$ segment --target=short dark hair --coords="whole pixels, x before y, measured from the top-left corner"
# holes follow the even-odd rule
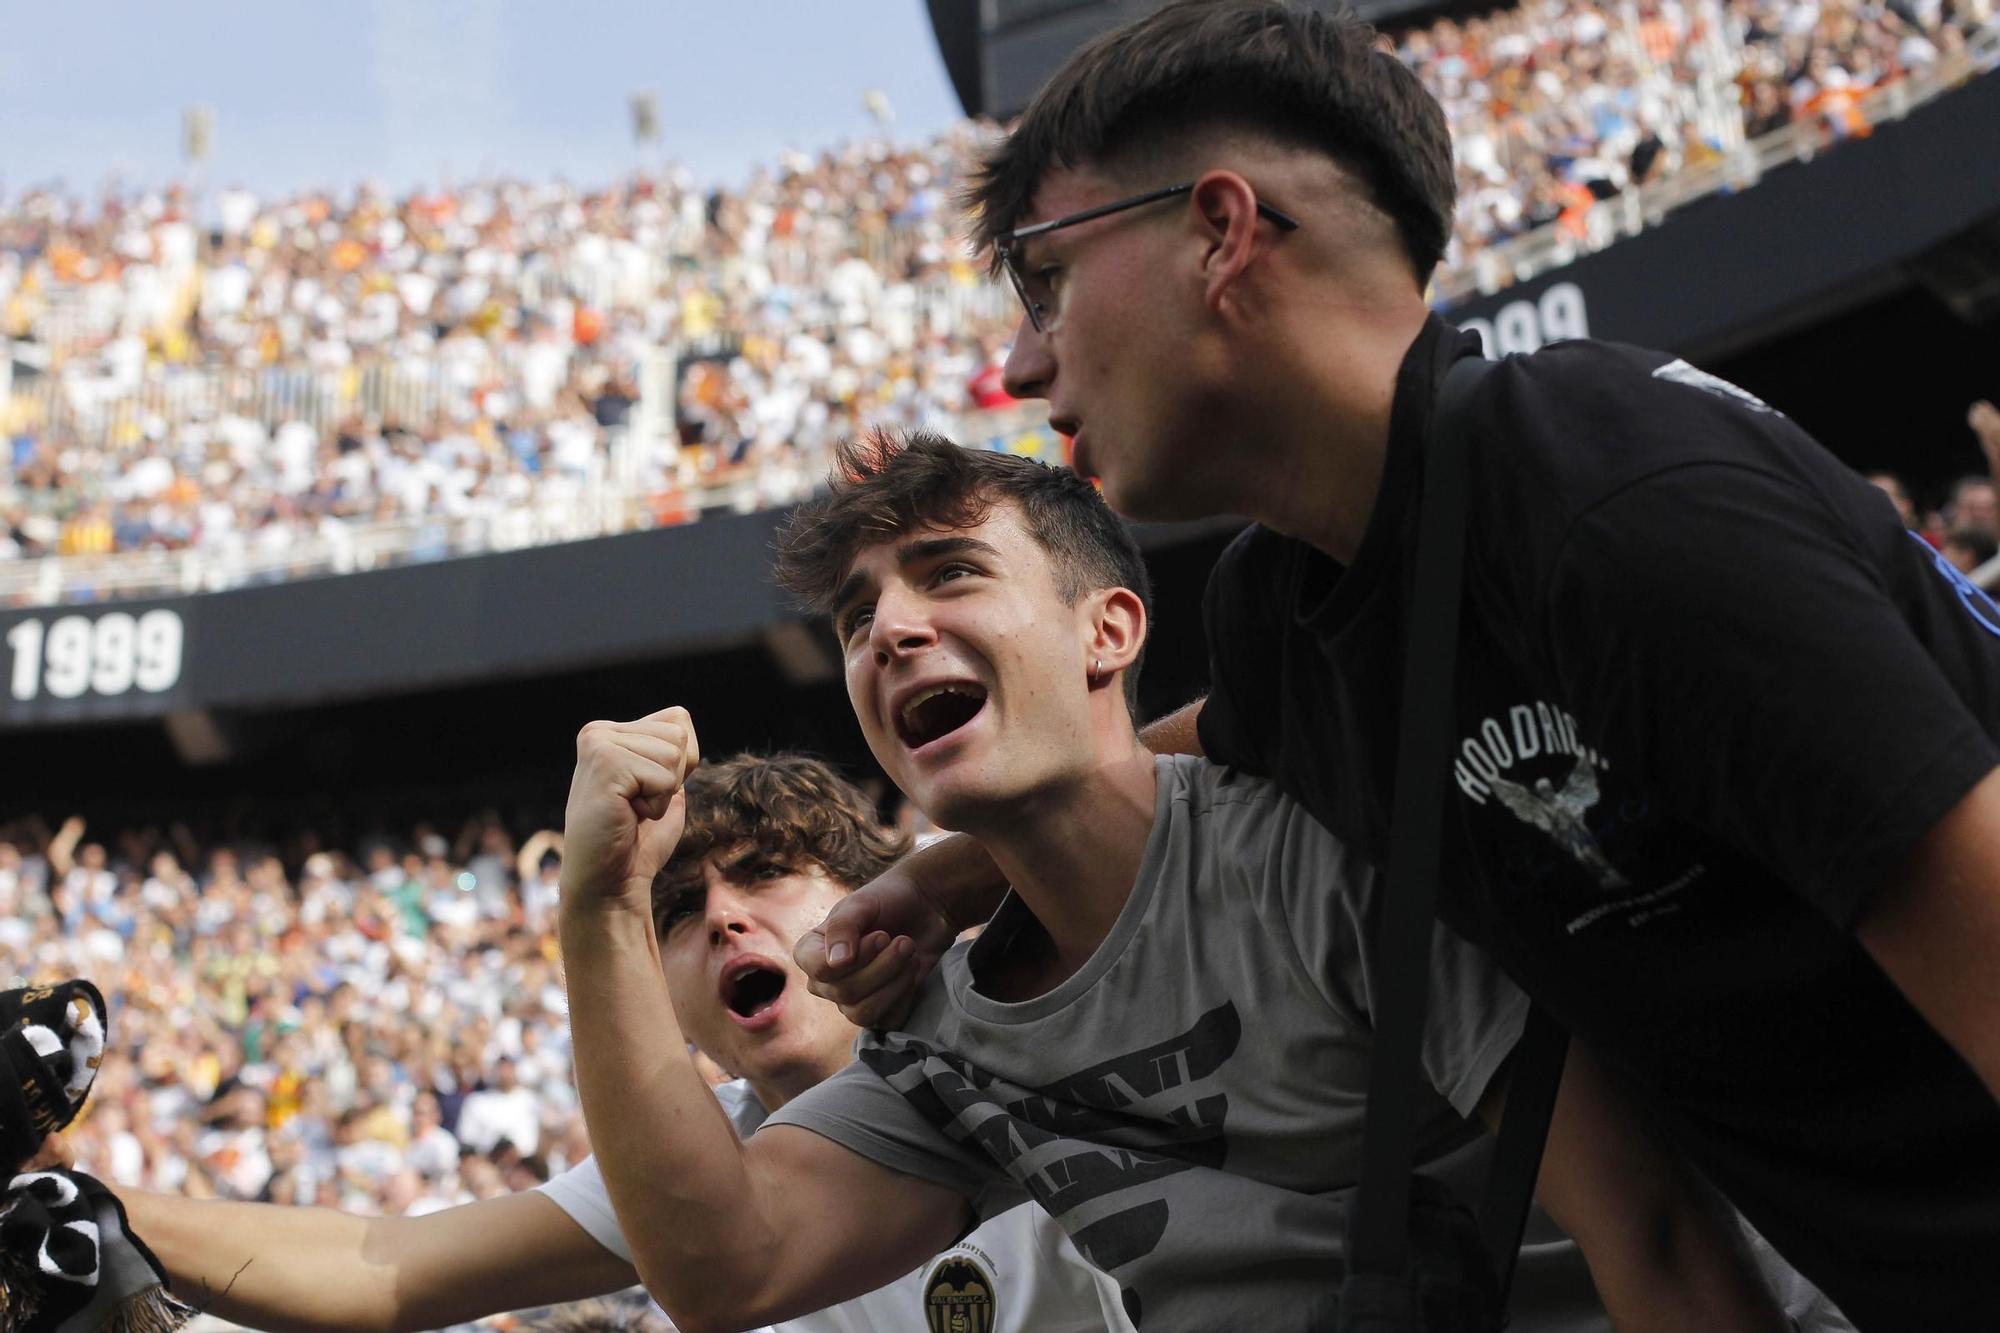
[[[1456,187],[1449,131],[1440,105],[1396,55],[1378,48],[1376,31],[1347,12],[1329,15],[1274,0],[1179,0],[1094,40],[1073,54],[1035,96],[1012,132],[989,150],[969,181],[963,201],[973,219],[973,243],[983,251],[1024,216],[1043,178],[1052,168],[1110,163],[1124,153],[1213,125],[1240,125],[1294,145],[1322,151],[1366,183],[1376,204],[1392,219],[1421,286],[1439,263],[1450,240]]]
[[[836,445],[830,493],[798,507],[779,532],[775,571],[778,582],[812,611],[828,613],[860,549],[926,527],[959,528],[981,522],[995,503],[1012,503],[1020,509],[1028,533],[1050,558],[1058,594],[1071,606],[1088,591],[1113,587],[1129,589],[1141,599],[1150,626],[1152,601],[1149,575],[1136,541],[1093,486],[1068,468],[1050,466],[1019,456],[968,449],[934,433],[915,431],[904,435],[878,430]],[[1144,646],[1125,675],[1127,707],[1136,709],[1136,687]]]
[[[768,755],[742,755],[696,767],[685,780],[686,807],[682,836],[669,860],[655,876],[651,896],[656,925],[664,936],[663,915],[683,893],[699,890],[703,883],[702,865],[711,855],[752,848],[755,864],[804,873],[816,867],[843,888],[853,889],[878,876],[911,848],[908,833],[883,825],[870,798],[822,760],[791,751]]]

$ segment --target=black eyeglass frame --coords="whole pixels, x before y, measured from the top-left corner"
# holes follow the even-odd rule
[[[1015,247],[1019,242],[1089,221],[1191,192],[1197,182],[1160,188],[1127,198],[1096,206],[1048,221],[1006,231],[994,238],[994,249],[1036,332],[1046,334],[1037,302],[1030,298],[1024,276],[1018,267]],[[1256,203],[1256,211],[1283,231],[1295,231],[1302,225],[1290,216],[1261,200]]]

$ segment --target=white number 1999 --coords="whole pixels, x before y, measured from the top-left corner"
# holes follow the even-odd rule
[[[12,653],[11,694],[16,701],[33,700],[43,688],[53,697],[70,700],[89,692],[115,697],[134,688],[155,693],[171,688],[180,677],[184,634],[182,619],[173,610],[155,609],[136,618],[125,612],[111,612],[94,619],[80,615],[64,616],[47,625],[33,619],[20,621],[5,634]]]

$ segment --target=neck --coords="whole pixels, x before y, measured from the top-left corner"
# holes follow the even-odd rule
[[[849,1038],[847,1042],[829,1050],[825,1059],[817,1062],[789,1067],[766,1074],[744,1076],[754,1097],[767,1113],[774,1113],[790,1101],[831,1076],[850,1062],[852,1038],[859,1030],[848,1028]]]
[[[992,857],[1017,896],[1046,933],[1053,956],[1037,972],[1038,989],[1047,990],[1078,971],[1108,936],[1132,891],[1154,820],[1156,781],[1152,754],[1133,738],[1117,754],[1070,780],[1035,794],[1024,807],[1017,806],[990,828],[971,830]]]
[[[1356,311],[1331,334],[1324,326],[1286,337],[1287,344],[1298,350],[1252,427],[1261,440],[1262,465],[1238,471],[1242,491],[1233,510],[1314,546],[1343,564],[1352,563],[1372,517],[1385,467],[1398,371],[1429,313],[1420,301],[1398,302],[1382,313]]]

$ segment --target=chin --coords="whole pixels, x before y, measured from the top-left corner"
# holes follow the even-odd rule
[[[1120,516],[1138,522],[1181,522],[1208,516],[1216,512],[1213,489],[1190,485],[1187,475],[1168,479],[1141,475],[1107,476],[1099,478],[1106,502]]]
[[[993,793],[954,788],[947,790],[933,789],[911,799],[936,827],[946,832],[971,832],[992,821],[1008,804]]]

